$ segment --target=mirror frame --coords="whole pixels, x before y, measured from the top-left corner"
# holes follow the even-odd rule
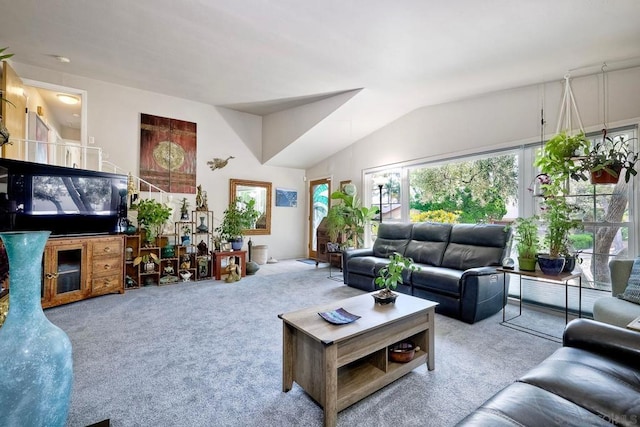
[[[236,179],[230,179],[230,183],[229,200],[230,202],[237,198],[237,186],[243,186],[265,188],[266,190],[266,229],[246,229],[243,231],[244,235],[271,235],[271,207],[272,203],[271,198],[272,190],[272,186],[271,182]]]

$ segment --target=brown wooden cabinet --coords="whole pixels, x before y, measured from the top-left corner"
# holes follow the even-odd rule
[[[108,293],[124,293],[124,241],[123,236],[81,236],[79,237],[52,237],[47,242],[43,256],[42,307],[46,308],[68,303]]]

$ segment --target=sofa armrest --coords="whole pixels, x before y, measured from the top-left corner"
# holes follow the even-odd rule
[[[504,281],[509,279],[509,275],[504,275],[497,271],[496,267],[488,266],[468,269],[464,271],[460,279],[460,319],[468,323],[473,323],[496,313],[502,309],[506,302],[504,290],[505,286]]]
[[[342,256],[343,283],[348,284],[349,271],[348,268],[348,260],[352,258],[358,257],[371,256],[373,255],[373,248],[361,248],[357,249],[352,249],[344,250]]]
[[[373,249],[371,248],[362,248],[358,249],[350,249],[343,251],[343,260],[347,260],[354,257],[367,256],[373,256]]]
[[[563,345],[567,347],[579,348],[628,363],[636,363],[640,358],[640,332],[588,319],[575,319],[566,326],[563,336]]]
[[[485,267],[480,267],[472,268],[465,270],[462,276],[463,281],[465,277],[470,276],[481,276],[495,274],[497,273],[496,267],[488,266],[483,266]]]

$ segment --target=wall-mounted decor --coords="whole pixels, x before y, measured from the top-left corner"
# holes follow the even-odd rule
[[[196,190],[196,163],[197,141],[197,127],[196,123],[145,114],[141,114],[140,159],[140,178],[167,192],[195,194]],[[147,191],[147,186],[141,183],[141,190]]]
[[[280,188],[276,188],[276,206],[285,207],[297,207],[297,190],[292,190]]]
[[[31,142],[28,146],[28,158],[37,163],[49,163],[49,128],[40,116],[38,116],[36,112],[29,112],[29,139]]]
[[[340,181],[340,191],[343,191],[344,193],[345,187],[345,186],[352,183],[352,181],[350,180],[343,180],[345,181]]]

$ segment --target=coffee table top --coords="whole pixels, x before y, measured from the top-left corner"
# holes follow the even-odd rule
[[[372,294],[378,291],[373,292],[296,311],[278,315],[284,322],[301,331],[318,341],[327,345],[347,339],[385,324],[390,323],[414,314],[432,309],[439,303],[403,294],[399,294],[395,303],[383,305],[375,304]],[[342,325],[334,325],[324,320],[318,313],[335,310],[341,307],[350,313],[362,317],[351,323]]]

